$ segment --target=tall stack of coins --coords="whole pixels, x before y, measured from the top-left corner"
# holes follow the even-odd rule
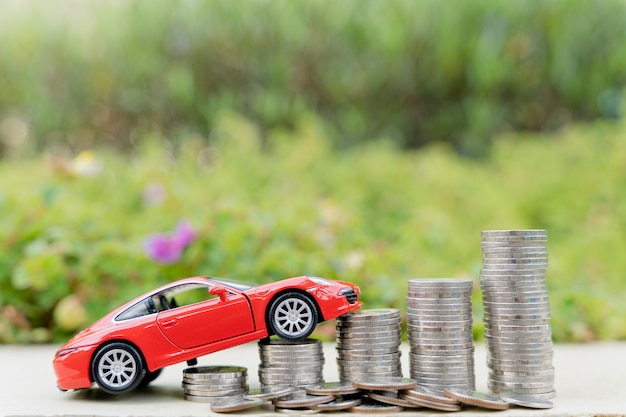
[[[362,380],[379,380],[390,377],[398,377],[402,375],[399,347],[401,343],[401,317],[398,309],[371,309],[369,310],[362,310],[338,317],[336,322],[337,340],[337,360],[340,382],[348,382]]]
[[[408,327],[408,336],[410,347],[410,377],[418,381],[419,386],[431,388],[440,392],[447,388],[474,389],[475,385],[474,364],[474,351],[472,329],[472,311],[470,298],[474,281],[467,279],[440,278],[442,279],[414,279],[408,281],[407,305]]]
[[[323,369],[324,361],[323,346],[321,340],[310,339],[294,342],[287,341],[280,339],[266,339],[258,342],[258,347],[260,356],[259,375],[259,380],[262,387],[278,385],[290,385],[304,387],[323,384]]]
[[[201,366],[197,367],[186,368],[183,372],[183,387],[186,400],[200,402],[211,403],[225,398],[242,395],[248,392],[249,387],[247,383],[247,368],[236,366]]]
[[[554,369],[552,365],[553,351],[550,321],[550,310],[546,280],[546,272],[548,264],[547,244],[547,232],[543,230],[497,230],[482,232],[482,240],[483,266],[481,272],[481,287],[483,295],[485,334],[489,374],[488,386],[493,393],[504,394],[529,395],[544,399],[554,398]]]

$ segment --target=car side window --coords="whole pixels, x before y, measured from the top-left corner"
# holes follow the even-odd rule
[[[158,309],[158,311],[162,311],[184,306],[190,305],[210,300],[219,297],[209,293],[210,286],[199,284],[187,284],[171,288],[166,291],[156,294],[152,297],[153,301]]]
[[[121,313],[116,317],[116,320],[126,320],[139,317],[145,316],[151,314],[156,313],[156,309],[151,299],[147,298],[133,305]]]

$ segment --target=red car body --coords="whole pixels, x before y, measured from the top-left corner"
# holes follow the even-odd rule
[[[104,389],[95,376],[94,359],[105,346],[122,343],[131,346],[140,354],[139,366],[145,374],[154,373],[166,366],[194,359],[210,353],[267,337],[276,332],[277,324],[273,324],[269,316],[270,310],[288,306],[288,300],[277,306],[280,300],[291,294],[312,301],[316,310],[314,327],[317,322],[332,319],[360,308],[362,303],[358,299],[361,290],[355,285],[350,283],[303,276],[262,285],[254,286],[233,281],[203,277],[187,278],[170,283],[134,299],[108,314],[75,336],[59,349],[53,361],[58,387],[62,390],[89,388],[96,381]],[[162,303],[167,303],[167,296],[183,288],[206,288],[207,294],[213,294],[213,298],[178,307],[157,308],[158,300],[165,296]],[[294,332],[294,340],[302,337]]]

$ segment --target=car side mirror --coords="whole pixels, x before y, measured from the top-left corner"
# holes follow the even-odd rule
[[[219,296],[221,302],[222,301],[223,302],[227,300],[227,292],[225,288],[218,286],[214,286],[209,289],[209,294]]]

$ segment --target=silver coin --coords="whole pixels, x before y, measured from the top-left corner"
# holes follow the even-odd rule
[[[539,235],[532,236],[528,236],[493,236],[487,237],[482,239],[481,244],[480,242],[481,247],[486,246],[502,245],[503,246],[522,246],[526,247],[533,246],[540,246],[547,247],[547,237]]]
[[[398,309],[390,308],[383,308],[379,309],[371,309],[359,310],[355,312],[349,313],[339,317],[338,319],[342,321],[355,321],[376,319],[385,318],[391,318],[400,316],[400,312]]]
[[[366,414],[394,414],[403,411],[403,407],[394,405],[379,403],[381,402],[374,402],[370,399],[369,402],[365,401],[361,404],[348,409],[347,411],[355,413]]]
[[[269,400],[279,398],[287,395],[296,391],[297,389],[296,387],[288,385],[276,385],[274,386],[267,386],[255,389],[250,391],[246,394],[244,396],[245,399],[254,399]]]
[[[447,389],[444,391],[444,395],[457,400],[463,403],[483,408],[498,410],[503,410],[508,409],[509,404],[506,402],[501,400],[497,397],[491,395],[478,392],[471,390]]]
[[[372,330],[368,332],[358,331],[360,332],[348,331],[342,331],[337,333],[337,338],[342,340],[347,339],[375,339],[373,338],[382,339],[399,339],[401,335],[401,331],[399,328],[392,330],[383,330],[379,332]]]
[[[489,374],[489,378],[492,383],[496,383],[504,385],[515,388],[535,388],[547,390],[552,389],[554,385],[554,377],[537,378],[523,377],[504,377],[499,375],[495,375]]]
[[[238,396],[233,398],[227,398],[216,401],[211,405],[211,411],[220,413],[225,412],[230,412],[253,408],[264,404],[264,401],[260,399],[250,399]]]
[[[468,356],[465,360],[443,361],[438,362],[426,360],[421,361],[413,358],[409,359],[410,363],[414,365],[429,369],[438,369],[442,370],[447,369],[455,369],[459,368],[463,369],[467,368],[474,363],[473,358]]]
[[[301,366],[305,366],[309,363],[324,363],[325,359],[323,352],[316,353],[289,353],[270,355],[259,355],[260,363],[267,366],[275,365],[296,368]]]
[[[497,286],[489,284],[482,285],[483,297],[512,297],[531,298],[535,297],[539,298],[546,297],[550,297],[545,283],[544,283],[540,285],[533,284],[533,285],[526,287],[516,287],[513,285],[509,287],[505,286]]]
[[[468,350],[473,349],[473,342],[469,342],[462,344],[459,343],[455,344],[449,344],[446,340],[442,340],[439,344],[432,341],[424,341],[419,343],[415,343],[411,345],[411,351],[415,353],[419,353],[422,351],[426,353],[433,353],[429,351],[437,351],[438,355],[442,351],[464,351]]]
[[[441,382],[458,383],[465,383],[469,382],[474,383],[475,374],[472,372],[465,372],[462,374],[457,375],[453,375],[448,373],[433,373],[413,371],[412,370],[411,375],[412,378],[418,380],[419,384],[426,383],[437,383]]]
[[[483,255],[490,254],[508,254],[514,256],[518,256],[528,254],[548,254],[547,246],[543,245],[521,246],[499,245],[493,245],[487,244],[481,246],[481,251]]]
[[[518,354],[514,357],[509,358],[505,358],[499,355],[493,355],[493,352],[488,352],[487,357],[488,361],[491,363],[503,365],[536,365],[548,363],[552,362],[553,356],[553,351],[537,354]]]
[[[366,363],[348,362],[338,363],[338,368],[340,371],[357,372],[379,372],[401,370],[401,364],[399,361],[392,363],[380,364],[374,361]]]
[[[554,383],[554,374],[545,376],[530,376],[506,375],[496,374],[490,369],[489,376],[493,382],[497,382],[505,384],[520,384],[520,387],[525,388],[545,387],[547,386],[552,387]]]
[[[401,356],[401,352],[396,350],[395,352],[386,354],[378,354],[380,355],[366,353],[364,354],[356,353],[352,353],[349,351],[345,351],[341,350],[343,351],[338,351],[337,358],[339,360],[351,360],[363,362],[366,362],[374,360],[398,360]]]
[[[323,362],[325,359],[323,352],[321,352],[308,354],[304,353],[295,354],[293,353],[287,353],[279,355],[260,355],[261,363],[274,364],[289,363],[293,367],[298,366],[304,363],[315,361],[316,362]]]
[[[484,333],[492,340],[497,342],[498,341],[526,344],[542,343],[551,343],[551,333],[549,332],[513,332],[492,331]]]
[[[401,377],[401,372],[398,371],[394,372],[373,372],[371,371],[365,372],[347,371],[339,372],[340,381],[343,382],[358,380],[365,380],[386,378],[393,377]]]
[[[506,393],[513,393],[527,395],[536,395],[540,396],[545,399],[550,399],[547,395],[543,395],[554,391],[553,387],[548,384],[547,386],[529,387],[531,386],[526,387],[514,386],[517,384],[497,381],[493,381],[488,378],[487,384],[488,388],[491,392],[495,394]]]
[[[333,382],[328,382],[326,383],[311,387],[308,387],[305,389],[307,393],[315,395],[342,395],[355,394],[360,392],[358,388],[354,387],[351,383]]]
[[[472,295],[473,287],[457,289],[451,288],[442,288],[412,287],[410,285],[405,296],[413,298],[440,299],[455,299],[462,300]]]
[[[408,323],[407,328],[412,331],[419,332],[423,332],[429,334],[441,334],[456,333],[461,334],[467,332],[472,333],[472,325],[468,323],[461,326],[422,326],[416,325],[412,323]]]
[[[184,399],[188,401],[203,403],[211,403],[216,402],[216,401],[221,399],[223,397],[217,397],[197,396],[188,394],[184,394]]]
[[[523,371],[544,370],[552,367],[552,358],[548,357],[541,359],[528,359],[526,360],[518,358],[516,354],[509,357],[503,357],[488,355],[487,364],[491,369],[506,370],[518,370]]]
[[[505,295],[490,293],[483,296],[483,302],[494,303],[507,303],[510,305],[549,305],[549,298],[547,294],[539,296],[534,295],[530,296],[516,293]]]
[[[431,373],[435,373],[440,374],[452,372],[466,373],[473,372],[474,365],[473,361],[469,361],[465,364],[451,365],[449,366],[441,364],[435,365],[421,363],[417,363],[413,362],[409,363],[411,370],[415,372]]]
[[[247,381],[247,375],[233,378],[212,378],[214,379],[206,378],[192,378],[185,376],[183,378],[183,384],[190,385],[224,385],[237,384]]]
[[[364,341],[350,342],[343,340],[337,340],[337,346],[346,349],[350,349],[363,350],[369,347],[373,349],[397,348],[400,344],[400,340],[393,340],[387,341],[381,340],[371,341],[369,344]]]
[[[547,273],[548,265],[547,261],[542,263],[526,264],[513,264],[509,263],[505,264],[483,263],[480,273],[480,279],[490,281],[490,280],[505,279],[501,277],[510,277],[506,279],[509,281],[523,276],[525,280],[538,280],[541,275],[545,278]],[[535,274],[535,278],[528,277]]]
[[[487,363],[493,366],[510,366],[508,367],[517,366],[521,367],[525,366],[530,367],[534,366],[536,367],[548,365],[551,365],[553,359],[550,351],[549,354],[543,354],[527,355],[521,354],[508,358],[496,355],[495,357],[492,352],[487,355]]]
[[[248,385],[239,389],[217,390],[188,389],[184,390],[185,394],[196,396],[211,397],[221,397],[228,396],[241,395],[245,394],[249,389]]]
[[[493,229],[491,230],[485,230],[481,231],[481,238],[492,237],[496,237],[506,236],[504,237],[520,236],[524,237],[529,236],[543,236],[547,237],[547,229]]]
[[[292,356],[303,354],[307,355],[322,354],[323,350],[323,345],[321,342],[318,344],[309,344],[300,346],[276,345],[259,346],[258,351],[259,355],[268,357],[269,356],[287,355],[292,354]]]
[[[412,371],[417,372],[432,373],[436,373],[440,374],[452,372],[466,373],[473,372],[474,366],[473,360],[466,363],[460,363],[457,365],[444,365],[441,363],[434,365],[427,363],[422,363],[410,362],[409,364]]]
[[[488,281],[484,279],[481,282],[481,289],[484,295],[491,296],[489,295],[500,296],[512,296],[516,295],[523,296],[531,296],[537,293],[544,295],[548,294],[547,284],[545,280],[541,281],[522,281],[520,280],[516,282],[506,280],[496,281]]]
[[[409,355],[409,360],[417,362],[423,362],[435,365],[437,364],[463,362],[473,359],[474,348],[469,349],[460,351],[455,355],[447,355],[443,356],[438,353],[440,352],[425,352],[423,353],[411,351]]]
[[[523,356],[529,358],[533,355],[543,355],[552,353],[552,348],[549,346],[515,347],[516,348],[498,346],[492,343],[487,348],[489,352],[490,363],[494,363],[494,361],[503,360],[516,360],[521,361]]]
[[[228,379],[231,378],[235,378],[247,375],[247,368],[235,366],[202,366],[200,367],[191,367],[183,370],[183,377],[192,380],[219,379],[224,378]]]
[[[499,270],[495,271],[483,268],[480,272],[480,284],[492,284],[494,285],[499,283],[511,285],[528,283],[541,284],[546,284],[546,272],[541,270],[536,271],[532,270],[525,270],[515,269],[508,272]]]
[[[239,390],[243,388],[247,388],[248,386],[247,381],[242,381],[244,382],[238,384],[218,385],[213,385],[191,384],[182,384],[182,388],[187,392],[196,391],[218,391]]]
[[[422,319],[424,318],[416,318],[414,317],[409,319],[408,323],[412,326],[419,327],[451,327],[466,326],[472,323],[468,320],[438,320],[430,318]]]
[[[305,394],[305,396],[298,396],[294,398],[281,399],[271,401],[275,406],[281,408],[291,408],[289,409],[297,408],[308,407],[319,404],[327,403],[336,399],[334,395],[313,395]]]
[[[506,380],[498,376],[489,375],[489,383],[495,384],[509,388],[514,389],[516,392],[521,393],[521,390],[543,390],[545,391],[553,389],[554,382],[552,381],[529,382],[522,378],[518,380]]]
[[[518,395],[532,396],[533,398],[537,398],[543,400],[550,400],[556,397],[556,391],[554,390],[537,394],[517,394],[513,391],[504,389],[506,390],[504,390],[498,393],[495,393],[499,396],[507,395],[511,395],[520,396]]]
[[[279,379],[271,379],[267,380],[263,379],[258,379],[262,386],[287,385],[293,385],[301,388],[309,386],[320,385],[318,384],[323,383],[323,379],[319,378],[314,379],[310,380],[296,379],[298,378],[292,379],[283,378]]]
[[[493,327],[495,323],[497,325],[520,326],[529,326],[550,325],[551,319],[550,317],[544,317],[540,319],[521,319],[519,318],[502,320],[500,317],[495,318],[486,317],[482,320],[485,324],[485,329],[487,332],[491,332],[491,328],[486,327]]]
[[[522,407],[538,409],[549,409],[553,407],[553,402],[538,397],[527,395],[522,395],[511,393],[503,393],[499,394],[499,398],[504,401],[510,404],[516,405]]]
[[[361,389],[386,391],[391,390],[411,389],[417,385],[417,381],[409,378],[386,377],[384,378],[370,378],[363,380],[352,381],[354,386]]]
[[[343,354],[356,355],[378,355],[393,354],[398,352],[398,347],[377,348],[369,349],[366,348],[362,349],[344,349],[338,346],[336,347],[337,351],[340,352],[340,350]]]
[[[327,403],[312,405],[314,406],[310,406],[311,409],[321,411],[334,411],[347,410],[354,407],[358,406],[362,404],[362,398],[355,398],[353,399],[345,399],[339,400],[337,399]]]

